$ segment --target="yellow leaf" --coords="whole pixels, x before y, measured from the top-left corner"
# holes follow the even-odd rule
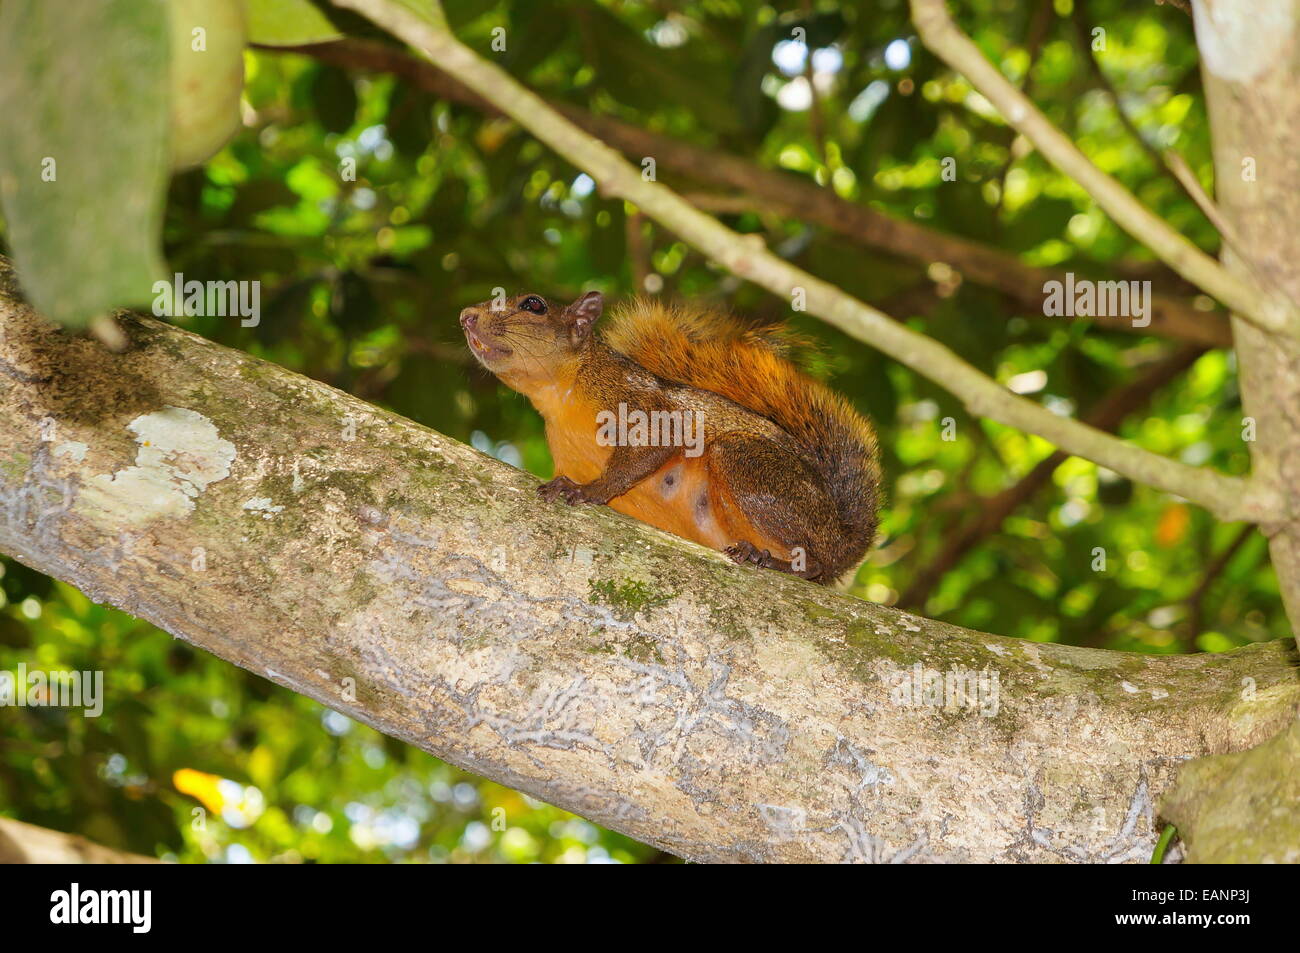
[[[220,816],[224,805],[224,799],[219,788],[223,779],[215,775],[191,769],[179,769],[173,773],[173,784],[179,792],[192,796],[206,807],[210,813]]]

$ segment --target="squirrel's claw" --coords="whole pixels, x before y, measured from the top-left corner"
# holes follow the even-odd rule
[[[770,565],[771,553],[767,550],[760,550],[746,539],[724,549],[724,554],[739,564],[747,564],[763,567]]]
[[[584,487],[563,476],[561,476],[539,486],[537,492],[541,497],[550,501],[562,500],[571,505],[582,503],[593,502],[585,492]]]

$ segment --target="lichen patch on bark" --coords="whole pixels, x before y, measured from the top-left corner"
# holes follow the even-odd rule
[[[127,426],[139,447],[134,464],[110,474],[96,474],[89,478],[77,502],[87,517],[102,524],[118,526],[147,524],[158,518],[184,516],[194,509],[194,500],[211,484],[228,476],[236,454],[235,444],[222,438],[209,418],[193,410],[169,406],[158,411],[138,416]]]

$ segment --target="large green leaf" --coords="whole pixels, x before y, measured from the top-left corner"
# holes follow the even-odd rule
[[[76,327],[113,308],[145,304],[153,299],[152,285],[164,272],[159,233],[169,166],[168,136],[169,56],[167,17],[164,0],[6,0],[0,7],[0,170],[0,191],[11,245],[21,281],[34,306],[54,320]]]
[[[326,130],[333,133],[344,133],[354,124],[358,103],[355,89],[350,75],[337,67],[323,65],[317,71],[311,85],[312,98],[318,118]]]
[[[315,3],[310,0],[244,0],[245,11],[250,42],[270,46],[292,46],[338,39],[344,35],[342,30],[335,24],[327,11],[328,5]]]
[[[348,36],[377,36],[381,34],[370,22],[351,11],[334,6],[329,0],[243,0],[250,43],[266,46],[294,46],[333,41]],[[393,0],[427,22],[438,23],[438,10],[433,0]]]

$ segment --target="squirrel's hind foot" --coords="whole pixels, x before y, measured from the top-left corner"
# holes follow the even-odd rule
[[[822,567],[810,560],[804,569],[795,569],[792,562],[773,556],[769,550],[759,548],[747,540],[741,540],[723,550],[724,554],[739,564],[775,570],[817,582],[821,581]]]
[[[541,484],[537,489],[538,495],[551,502],[562,500],[571,505],[599,502],[591,497],[586,491],[585,487],[564,476],[559,476],[546,483]]]
[[[760,550],[753,544],[746,540],[742,540],[722,550],[724,554],[737,563],[743,565],[752,565],[764,568],[773,568],[771,563],[780,561],[774,559],[769,550]]]

